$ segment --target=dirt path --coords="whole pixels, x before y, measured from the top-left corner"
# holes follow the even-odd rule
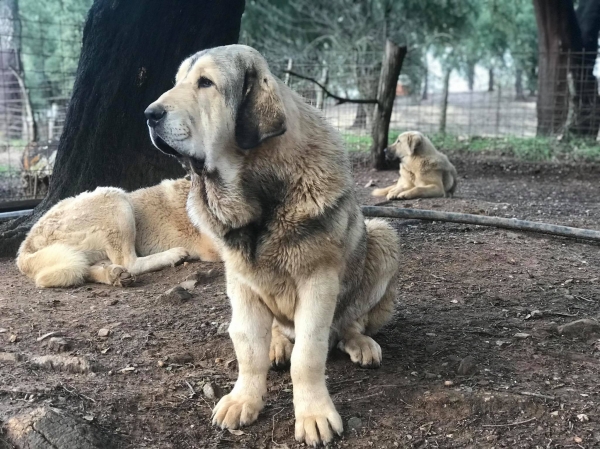
[[[398,285],[398,318],[377,337],[383,349],[384,366],[374,371],[355,368],[343,354],[333,352],[328,363],[328,383],[334,401],[345,422],[346,433],[333,447],[372,448],[533,448],[600,447],[600,339],[590,332],[557,333],[557,325],[600,316],[600,246],[557,238],[463,225],[397,221],[404,261]],[[271,372],[266,407],[258,421],[238,435],[214,429],[208,423],[214,400],[205,396],[204,386],[208,381],[217,394],[230,389],[236,376],[236,361],[225,329],[229,314],[221,266],[194,263],[141,277],[134,287],[120,290],[91,284],[77,289],[39,290],[18,273],[12,261],[0,260],[0,351],[25,354],[21,362],[0,362],[0,420],[44,404],[68,411],[117,436],[125,448],[294,448],[291,382],[289,372]],[[503,159],[454,157],[461,177],[456,199],[410,201],[405,206],[516,217],[600,229],[600,171],[597,166],[559,166],[555,164],[525,164]],[[71,347],[65,355],[84,357],[91,363],[91,373],[68,373],[36,366],[30,357],[53,353],[46,340],[36,340],[51,331],[60,331]],[[217,276],[198,285],[189,301],[158,299],[159,295],[197,271],[205,272],[213,267]],[[376,202],[363,186],[372,178],[381,186],[396,178],[394,172],[374,173],[357,163],[357,184],[362,201]],[[107,338],[97,336],[101,328],[110,329]]]

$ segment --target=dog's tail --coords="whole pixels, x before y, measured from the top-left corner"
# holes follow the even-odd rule
[[[21,248],[17,258],[17,266],[22,273],[33,279],[38,287],[66,287],[80,284],[84,282],[85,277],[89,270],[89,262],[84,252],[78,251],[72,247],[61,243],[54,243],[37,251],[32,253],[28,253]]]
[[[384,188],[382,188],[374,189],[371,193],[372,196],[381,196],[385,197],[394,186],[395,185],[391,185],[391,186]]]
[[[446,196],[451,197],[454,195],[457,185],[457,177],[455,174],[453,177],[453,182],[450,188],[448,189],[447,194]]]

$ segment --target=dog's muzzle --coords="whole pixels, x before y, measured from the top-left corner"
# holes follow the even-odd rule
[[[389,147],[386,147],[384,150],[385,159],[389,161],[391,161],[395,160],[396,156],[395,155],[390,149]]]

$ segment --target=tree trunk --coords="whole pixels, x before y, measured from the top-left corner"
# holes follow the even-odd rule
[[[448,101],[449,91],[449,85],[450,77],[452,70],[449,68],[445,70],[443,82],[443,90],[442,97],[440,118],[439,131],[441,134],[445,134],[446,130],[447,112]]]
[[[489,76],[488,79],[488,92],[493,92],[494,90],[494,72],[493,68],[489,68],[488,71]]]
[[[322,110],[324,106],[324,91],[319,87],[315,85],[316,95],[316,109]],[[319,81],[321,85],[327,87],[328,79],[328,68],[324,66],[321,77]]]
[[[366,109],[363,104],[358,103],[357,107],[356,114],[354,121],[354,122],[351,127],[351,129],[365,129],[367,126],[367,113]]]
[[[533,0],[538,31],[538,48],[539,56],[537,110],[537,134],[542,136],[562,133],[568,116],[569,94],[567,75],[568,71],[568,51],[570,47],[570,33],[566,19],[572,6],[572,0]]]
[[[385,52],[379,82],[377,99],[378,101],[373,116],[373,121],[372,134],[373,142],[371,148],[372,166],[377,169],[384,169],[386,166],[384,151],[388,144],[389,124],[394,103],[397,84],[404,58],[407,52],[407,47],[400,47],[394,43],[386,40]]]
[[[569,134],[582,137],[596,138],[600,127],[600,98],[598,94],[598,80],[593,73],[598,51],[598,36],[600,29],[600,0],[580,0],[576,15],[572,8],[568,17],[571,36],[570,70],[574,88],[573,103],[573,117],[568,129]]]
[[[525,100],[525,96],[523,86],[523,70],[521,69],[517,69],[515,75],[515,88],[516,100],[520,101],[524,101]]]
[[[23,77],[22,66],[20,57],[21,41],[21,25],[17,0],[3,0],[0,4],[0,81],[2,87],[0,91],[0,113],[2,120],[0,131],[6,139],[22,138],[27,133],[26,118],[19,106],[20,102],[25,100],[21,95],[26,92],[20,88],[20,81]]]
[[[429,67],[425,66],[425,74],[424,78],[423,87],[421,98],[421,100],[427,100],[428,98],[428,81],[429,77],[428,68]]]
[[[468,90],[472,92],[474,88],[475,76],[475,64],[470,62],[469,61],[467,68],[467,72]]]
[[[23,124],[22,135],[23,140],[28,143],[38,141],[38,128],[35,119],[28,89],[27,90],[24,78],[14,67],[10,67],[10,69],[17,81],[21,95],[20,95],[22,102],[22,120]]]
[[[184,172],[174,159],[166,157],[151,145],[143,114],[144,109],[172,86],[177,68],[184,58],[203,49],[237,42],[245,0],[212,1],[208,0],[147,0],[143,2],[119,0],[96,0],[91,8],[84,30],[82,50],[72,95],[59,145],[53,176],[48,195],[29,218],[19,219],[0,228],[0,255],[13,254],[29,228],[44,212],[61,199],[101,186],[116,186],[130,190],[155,184],[166,178],[183,176]]]

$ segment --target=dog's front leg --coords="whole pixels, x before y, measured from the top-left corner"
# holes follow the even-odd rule
[[[328,350],[328,340],[339,289],[339,278],[336,272],[328,271],[315,274],[298,285],[298,301],[295,312],[294,321],[296,338],[291,360],[291,375],[293,383],[293,397],[296,421],[295,428],[295,436],[297,440],[313,446],[331,441],[333,437],[333,431],[340,435],[343,430],[342,421],[329,395],[325,381],[325,367]]]
[[[239,369],[238,378],[232,391],[221,399],[213,410],[213,424],[225,428],[234,429],[254,422],[264,405],[263,398],[267,390],[266,381],[270,366],[269,351],[273,318],[272,314],[257,294],[252,291],[248,286],[241,283],[234,278],[229,278],[227,284],[227,292],[232,305],[232,316],[229,328],[229,333],[234,345]]]

